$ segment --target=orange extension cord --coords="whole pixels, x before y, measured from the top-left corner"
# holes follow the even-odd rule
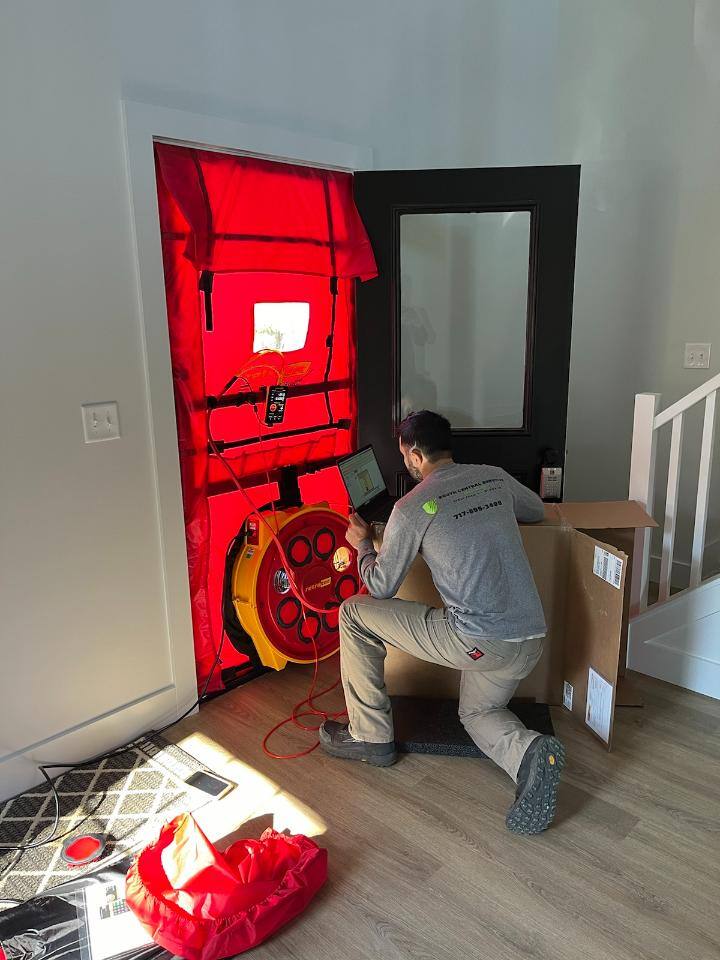
[[[272,759],[296,759],[309,754],[316,750],[320,743],[319,739],[309,748],[299,752],[287,754],[277,754],[268,747],[268,741],[278,730],[291,723],[302,730],[316,732],[325,720],[335,720],[347,715],[347,711],[330,712],[317,708],[314,701],[335,689],[341,682],[340,675],[332,685],[319,692],[315,692],[318,677],[319,665],[317,646],[313,636],[314,666],[313,677],[307,697],[295,705],[291,714],[273,727],[265,736],[262,743],[263,752]],[[254,516],[267,527],[278,551],[292,591],[303,609],[323,614],[335,608],[321,608],[310,603],[302,593],[296,581],[282,544],[277,534],[278,526],[274,502],[272,508],[275,525],[275,530],[264,514],[258,510],[247,493],[229,461],[220,451],[214,441],[210,429],[210,411],[208,411],[208,434],[210,447],[224,467],[238,491],[242,494],[250,508],[249,515]],[[321,717],[320,725],[310,726],[301,722],[300,717]],[[261,421],[255,403],[253,407],[258,423],[260,444],[263,440]],[[221,397],[237,379],[244,379],[249,388],[249,382],[239,374],[235,381],[231,381],[220,393]],[[267,482],[271,485],[269,471],[267,471]],[[309,709],[300,713],[307,704]],[[367,592],[363,585],[360,592]]]

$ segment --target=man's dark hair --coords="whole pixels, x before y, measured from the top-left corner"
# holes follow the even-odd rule
[[[428,460],[433,461],[437,459],[443,454],[450,454],[452,447],[452,438],[450,422],[440,414],[426,410],[411,413],[403,419],[398,428],[398,436],[403,446],[418,448]]]

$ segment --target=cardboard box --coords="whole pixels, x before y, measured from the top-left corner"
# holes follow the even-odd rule
[[[543,657],[533,673],[520,683],[515,697],[556,705],[564,704],[602,742],[610,749],[618,683],[627,638],[631,547],[634,529],[656,526],[655,521],[634,501],[548,504],[544,522],[534,525],[520,525],[521,533],[542,602],[548,628]],[[422,661],[389,646],[384,670],[388,694],[434,697],[458,697],[460,671]],[[435,606],[443,606],[426,563],[417,557],[396,597]]]

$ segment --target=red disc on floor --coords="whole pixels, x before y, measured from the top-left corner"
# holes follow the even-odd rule
[[[66,838],[61,851],[61,858],[71,866],[82,866],[93,862],[101,857],[106,847],[107,839],[103,834],[86,834]]]

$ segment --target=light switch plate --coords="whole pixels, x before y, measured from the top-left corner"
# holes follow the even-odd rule
[[[708,369],[710,365],[710,357],[711,343],[685,343],[684,368],[689,369]]]
[[[82,412],[85,442],[89,443],[120,438],[120,431],[118,407],[116,402],[99,403],[82,405]]]

